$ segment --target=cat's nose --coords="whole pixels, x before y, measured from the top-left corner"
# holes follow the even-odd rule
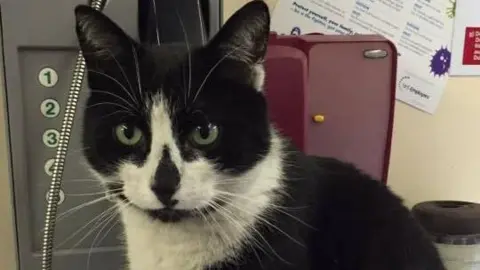
[[[179,177],[178,173],[173,172],[173,168],[158,168],[155,177],[155,181],[151,188],[151,189],[159,201],[166,207],[174,207],[178,202],[178,200],[173,199],[173,197],[178,188],[179,181]]]
[[[159,201],[167,208],[173,208],[177,203],[178,205],[178,200],[172,198],[174,194],[174,192],[166,191],[162,189],[156,189],[152,188],[152,189],[154,192]]]
[[[174,207],[178,202],[178,200],[172,199],[179,186],[180,180],[180,174],[176,166],[172,161],[169,154],[169,151],[165,149],[162,156],[162,160],[160,161],[155,174],[154,178],[154,182],[151,188],[155,195],[158,199],[165,207],[170,208]]]

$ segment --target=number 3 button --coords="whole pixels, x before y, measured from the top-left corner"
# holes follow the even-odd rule
[[[54,129],[47,129],[43,134],[42,139],[44,144],[48,147],[53,148],[57,146],[59,142],[60,135],[59,131],[58,131]]]
[[[55,86],[58,81],[58,76],[57,72],[53,69],[48,67],[41,69],[38,75],[38,79],[41,85],[42,85],[45,87],[51,87]]]
[[[48,118],[53,118],[58,116],[60,112],[60,106],[58,102],[56,100],[52,99],[45,99],[41,104],[40,108],[43,115]]]

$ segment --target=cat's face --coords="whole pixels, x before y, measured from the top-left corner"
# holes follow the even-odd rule
[[[254,1],[232,16],[213,40],[205,47],[194,49],[184,45],[161,45],[157,47],[146,47],[138,44],[129,37],[116,25],[101,13],[84,6],[76,8],[78,39],[87,64],[89,87],[91,91],[85,111],[83,138],[86,159],[95,173],[116,198],[162,221],[178,221],[184,218],[195,218],[197,213],[214,211],[241,196],[249,196],[250,192],[268,192],[270,187],[265,183],[260,183],[261,170],[257,168],[271,150],[271,136],[265,100],[262,91],[264,73],[261,65],[266,51],[269,29],[269,16],[267,7],[260,1]]]

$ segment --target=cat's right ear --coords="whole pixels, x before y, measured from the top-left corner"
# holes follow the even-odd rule
[[[262,62],[265,57],[268,44],[270,29],[270,17],[268,5],[264,2],[260,0],[255,0],[249,2],[237,11],[228,19],[220,30],[210,42],[209,46],[229,57],[236,60],[242,61],[248,64],[253,65]]]
[[[123,53],[131,53],[131,48],[134,44],[132,39],[115,23],[101,12],[94,9],[86,5],[80,5],[75,8],[76,27],[76,31],[80,47],[87,62],[96,62],[100,60],[105,60],[118,57]]]

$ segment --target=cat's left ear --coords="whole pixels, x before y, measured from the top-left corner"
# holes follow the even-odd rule
[[[269,7],[262,1],[256,0],[248,3],[232,15],[208,45],[221,51],[226,57],[244,62],[254,65],[262,62],[265,57],[267,48],[270,29],[270,20]]]
[[[135,41],[113,21],[101,12],[85,5],[80,5],[75,8],[76,30],[79,45],[83,54],[88,72],[88,84],[91,89],[109,89],[109,91],[117,90],[122,94],[122,86],[130,84],[129,80],[135,79],[139,76],[136,69],[142,52],[140,45]],[[113,82],[117,82],[117,87],[107,87],[107,85],[111,85]]]
[[[106,60],[119,57],[123,54],[131,53],[131,46],[136,43],[115,23],[101,12],[85,5],[80,5],[75,8],[76,27],[76,31],[80,47],[88,64],[88,62],[93,62],[93,60]]]

